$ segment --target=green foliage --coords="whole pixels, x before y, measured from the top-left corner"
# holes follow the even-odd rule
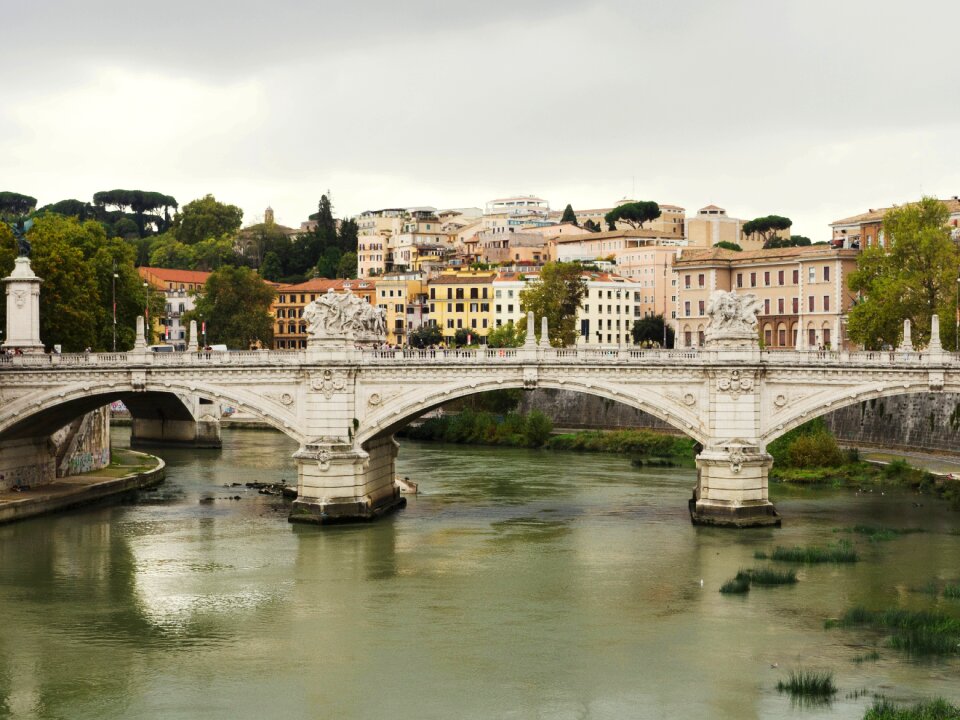
[[[185,315],[185,320],[207,321],[207,340],[209,344],[224,344],[233,349],[246,349],[252,346],[259,340],[265,346],[269,346],[273,336],[273,320],[269,312],[275,294],[274,289],[249,268],[225,266],[210,275],[205,284],[203,295],[198,297],[195,310]]]
[[[349,251],[343,253],[340,258],[337,266],[336,277],[348,279],[356,279],[358,272],[358,257],[355,251]]]
[[[644,224],[660,217],[661,211],[658,203],[651,201],[638,201],[621,205],[607,213],[604,218],[610,230],[615,230],[618,222],[626,223],[634,229],[643,228]]]
[[[797,581],[796,571],[794,569],[782,570],[778,570],[771,568],[759,568],[746,571],[750,579],[753,584],[768,586],[795,584]]]
[[[550,344],[555,347],[566,347],[574,344],[577,336],[576,319],[579,306],[587,291],[587,287],[582,275],[582,270],[577,263],[548,263],[541,269],[539,282],[535,283],[521,291],[520,298],[522,312],[533,311],[536,325],[535,330],[539,330],[541,318],[547,317]],[[522,317],[517,326],[522,333],[526,333],[526,317]]]
[[[432,346],[439,346],[443,341],[443,337],[440,328],[432,324],[430,325],[424,325],[412,331],[408,336],[408,343],[415,348],[423,349]]]
[[[577,218],[574,212],[571,204],[567,204],[565,208],[562,216],[560,222],[563,223],[573,223],[574,225],[578,224],[577,222]]]
[[[38,209],[37,213],[51,212],[70,217],[75,217],[80,220],[93,219],[95,216],[94,207],[89,203],[74,199],[66,199],[50,204],[46,205]],[[134,228],[137,227],[135,221],[130,220]]]
[[[28,235],[33,247],[32,268],[43,281],[40,299],[41,340],[49,346],[60,344],[64,352],[79,352],[89,347],[95,350],[112,350],[112,300],[114,263],[118,277],[116,283],[118,351],[132,348],[135,332],[135,317],[143,313],[147,297],[134,265],[134,249],[119,238],[108,239],[102,225],[93,221],[81,222],[75,218],[47,212],[37,218]],[[0,224],[0,270],[5,276],[12,270],[16,253],[15,240],[6,225]],[[5,297],[0,294],[0,314],[5,313]]]
[[[848,542],[841,541],[836,544],[825,546],[787,547],[777,546],[770,555],[770,559],[775,561],[814,564],[821,563],[853,563],[859,561],[859,556]]]
[[[742,230],[745,236],[749,236],[755,234],[759,234],[764,243],[764,248],[768,247],[768,243],[775,237],[779,237],[778,232],[789,229],[792,225],[792,220],[783,216],[773,215],[759,217],[744,223]]]
[[[618,453],[646,456],[688,458],[693,458],[695,443],[690,437],[673,435],[644,430],[629,429],[610,431],[583,431],[552,436],[547,444],[548,448],[554,450],[565,450],[581,452],[595,452]]]
[[[775,466],[791,468],[841,467],[847,461],[822,418],[816,418],[790,431],[768,444],[767,452],[773,456]]]
[[[193,247],[178,241],[172,233],[158,235],[150,245],[149,264],[154,267],[189,270],[194,268],[196,263],[196,253]]]
[[[480,337],[475,330],[464,328],[458,328],[455,333],[453,343],[457,347],[478,346],[479,344]]]
[[[210,238],[233,237],[239,229],[242,221],[243,212],[239,207],[219,202],[211,193],[187,203],[175,217],[172,230],[175,238],[180,242],[187,245],[193,245]]]
[[[949,213],[945,205],[934,198],[926,197],[919,202],[889,211],[883,220],[887,248],[874,247],[863,250],[859,257],[857,270],[850,275],[849,288],[863,297],[849,312],[848,337],[870,349],[878,349],[885,345],[897,346],[900,339],[904,319],[911,319],[913,342],[921,347],[929,341],[932,314],[939,314],[942,319],[952,317],[955,311],[958,267],[960,263],[960,251],[951,239],[947,223]],[[941,339],[947,348],[955,345],[955,323],[941,323]]]
[[[763,246],[764,249],[773,249],[806,246],[812,245],[810,239],[804,236],[798,235],[785,238],[775,235],[765,242]]]
[[[169,227],[169,209],[178,207],[177,201],[171,196],[159,192],[136,190],[116,189],[96,192],[93,197],[93,203],[97,207],[100,219],[117,220],[105,214],[105,208],[109,206],[116,207],[118,211],[131,210],[140,236],[144,237],[150,232],[163,232]],[[160,209],[164,211],[162,216],[146,214]],[[147,224],[151,226],[148,230]]]
[[[960,619],[936,612],[893,609],[874,611],[859,606],[850,609],[838,620],[828,622],[828,627],[866,627],[891,634],[887,643],[895,649],[899,649],[914,655],[954,655],[960,653]]]
[[[466,397],[462,401],[466,407],[469,407],[476,411],[483,411],[501,415],[515,410],[519,405],[523,390],[517,389],[509,389],[505,390],[497,390],[480,393]]]
[[[875,701],[873,705],[864,716],[864,720],[960,720],[960,706],[951,705],[941,698],[923,702],[908,707],[896,705],[883,697]]]
[[[738,252],[741,252],[743,249],[739,244],[728,241],[720,241],[715,244],[714,247],[725,249]]]
[[[828,671],[822,671],[799,669],[789,673],[787,679],[778,681],[777,690],[781,692],[786,692],[795,697],[816,698],[828,698],[838,691],[833,679],[833,673]]]
[[[602,227],[592,220],[588,219],[583,225],[583,229],[589,232],[600,232]]]
[[[663,345],[664,336],[666,336],[666,348],[674,347],[675,333],[670,324],[665,324],[663,315],[656,315],[635,320],[631,329],[631,333],[634,344],[647,344],[659,347]]]
[[[541,413],[532,413],[526,416],[514,413],[498,416],[485,412],[477,412],[470,409],[465,409],[457,414],[446,414],[441,417],[430,418],[418,426],[408,426],[401,434],[412,439],[467,444],[503,445],[521,447],[540,447],[552,429],[552,423]]]
[[[282,266],[278,256],[275,252],[271,251],[265,254],[263,262],[259,268],[261,276],[266,280],[275,282],[279,282],[282,276]]]
[[[236,253],[233,238],[227,234],[219,237],[209,237],[191,246],[184,246],[192,249],[194,260],[193,269],[204,271],[213,271],[225,265],[235,265],[240,263],[241,259]]]
[[[511,320],[505,324],[499,326],[491,330],[487,336],[487,345],[491,348],[511,348],[520,347],[523,343],[525,339],[524,334],[520,332],[519,328],[514,325]]]
[[[749,592],[751,585],[749,576],[745,573],[741,571],[732,579],[724,583],[720,588],[720,592],[724,594],[744,594]]]
[[[10,220],[27,215],[33,211],[36,206],[37,201],[33,197],[14,192],[6,191],[0,192],[0,219],[5,220]]]

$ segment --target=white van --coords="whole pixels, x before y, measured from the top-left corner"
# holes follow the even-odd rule
[[[152,345],[147,348],[152,352],[159,353],[169,353],[175,352],[175,347],[171,345],[161,344],[163,345]]]

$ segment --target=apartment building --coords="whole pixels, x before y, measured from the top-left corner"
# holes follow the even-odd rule
[[[677,347],[698,347],[703,345],[707,321],[706,308],[712,291],[721,290],[754,293],[763,305],[758,317],[760,338],[767,349],[815,348],[819,347],[849,349],[844,330],[846,317],[855,295],[846,287],[847,276],[856,269],[858,251],[821,245],[801,247],[737,252],[718,248],[707,250],[685,250],[673,265],[678,280],[675,327]]]
[[[884,247],[883,221],[886,213],[899,206],[893,206],[876,209],[870,209],[865,213],[841,219],[830,224],[832,235],[832,244],[837,247],[855,248],[864,249],[875,246]],[[948,224],[955,240],[960,240],[960,196],[955,196],[940,201],[947,206],[949,213]]]
[[[626,278],[608,273],[584,273],[587,290],[578,312],[577,325],[578,332],[577,345],[619,345],[632,343],[632,336],[631,332],[634,320],[638,319],[635,284]]]
[[[151,320],[151,329],[159,338],[158,343],[171,345],[181,350],[185,349],[188,341],[186,326],[182,322],[182,316],[195,308],[196,295],[202,293],[203,287],[211,273],[207,272],[171,269],[142,266],[138,268],[139,275],[152,292],[162,292],[165,299],[164,314]]]
[[[539,274],[535,272],[516,272],[507,271],[499,273],[493,281],[493,294],[494,298],[493,313],[493,323],[495,328],[510,322],[517,324],[525,314],[522,310],[520,297],[522,292],[532,284],[539,281]]]
[[[366,211],[353,218],[358,226],[358,277],[365,278],[381,275],[386,271],[389,238],[400,234],[406,212],[404,208],[388,208],[384,209]]]
[[[493,326],[493,309],[495,272],[487,271],[461,271],[459,272],[445,272],[427,282],[429,301],[429,322],[440,329],[446,342],[452,342],[457,330],[466,329],[483,340]]]
[[[377,306],[385,311],[385,317],[387,332],[387,342],[394,345],[405,345],[410,333],[429,322],[429,303],[427,297],[427,285],[422,273],[389,273],[377,279],[375,285]]]
[[[331,289],[340,294],[350,288],[352,293],[371,304],[375,304],[375,286],[371,280],[353,280],[314,278],[303,283],[277,286],[277,293],[270,309],[274,319],[273,349],[306,349],[307,337],[306,323],[302,319],[304,307]]]

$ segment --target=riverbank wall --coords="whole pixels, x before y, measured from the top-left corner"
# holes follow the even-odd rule
[[[120,477],[107,477],[96,472],[65,477],[52,482],[20,492],[0,492],[0,525],[63,511],[113,498],[121,497],[129,493],[157,485],[165,479],[165,462],[158,457],[129,450],[131,454],[154,466],[135,470]]]
[[[861,402],[824,415],[825,422],[841,444],[859,447],[874,447],[960,456],[960,395],[939,393],[918,393]],[[679,432],[662,421],[635,408],[603,398],[570,391],[546,389],[523,393],[518,410],[525,413],[535,410],[543,411],[558,427],[582,429],[642,428],[675,433]]]
[[[110,415],[108,407],[103,407],[86,414],[49,435],[24,438],[0,442],[0,493],[15,487],[35,487],[52,482],[58,478],[68,477],[101,469],[107,467],[111,463],[110,442]]]

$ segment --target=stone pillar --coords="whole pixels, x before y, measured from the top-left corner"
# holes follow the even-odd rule
[[[358,449],[348,443],[324,442],[308,444],[294,454],[298,467],[298,495],[288,521],[298,523],[322,524],[373,520],[391,511],[406,506],[406,498],[402,497],[396,484],[394,464],[399,447],[391,435],[369,441],[364,449]]]
[[[768,472],[772,464],[772,457],[755,446],[731,444],[707,447],[697,457],[698,481],[690,506],[691,518],[694,524],[735,527],[780,526],[781,521],[768,497]]]
[[[768,472],[773,460],[760,445],[760,395],[759,384],[762,366],[741,366],[710,371],[708,376],[709,390],[708,443],[697,457],[698,480],[689,506],[693,524],[741,527],[780,525],[780,519],[768,496]]]
[[[191,320],[189,324],[189,338],[187,351],[194,353],[199,351],[197,328],[197,324],[195,320]]]
[[[548,325],[548,320],[546,316],[541,317],[541,338],[539,344],[540,347],[545,348],[550,348]]]
[[[526,332],[526,336],[524,344],[524,348],[535,348],[536,344],[535,329],[534,324],[535,320],[533,311],[528,311],[527,315]]]
[[[135,342],[133,352],[144,353],[147,351],[147,344],[145,336],[145,322],[143,316],[138,316],[136,320],[136,329]]]
[[[932,354],[943,354],[943,349],[940,338],[939,319],[938,314],[931,317],[931,335],[927,350]]]
[[[15,266],[11,275],[2,281],[6,286],[6,337],[3,343],[4,349],[19,350],[25,353],[43,353],[44,347],[40,339],[39,316],[39,300],[41,279],[34,274],[28,257],[18,257],[15,261]]]
[[[913,348],[911,334],[911,323],[910,319],[905,319],[903,325],[903,334],[902,341],[897,350],[900,352],[913,352]]]

